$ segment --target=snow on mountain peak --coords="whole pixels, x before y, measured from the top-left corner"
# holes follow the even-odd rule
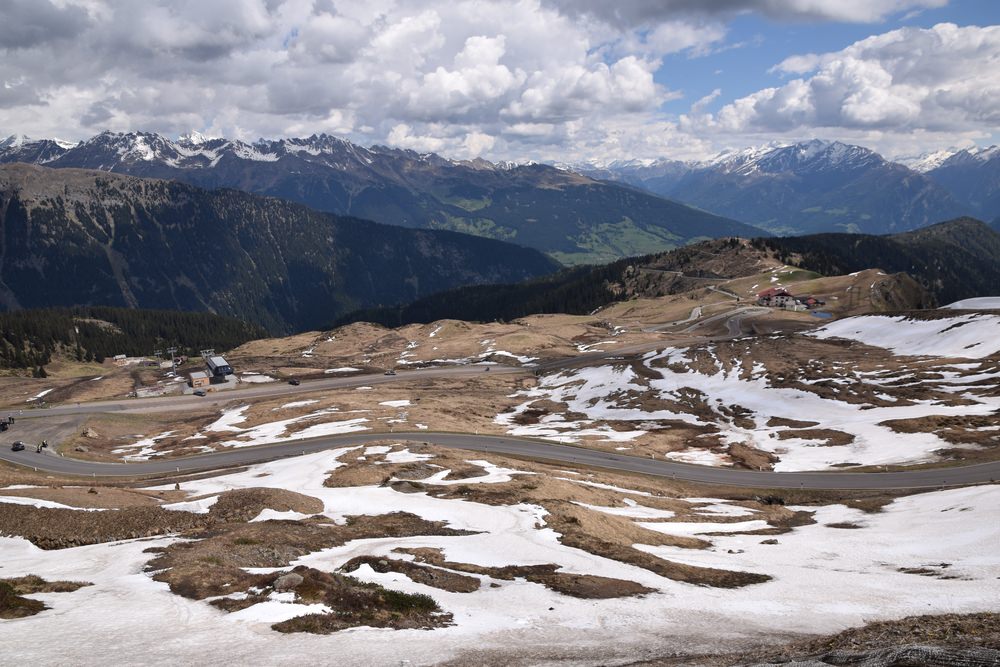
[[[25,144],[31,142],[30,138],[22,134],[14,134],[16,135],[11,135],[0,141],[0,149],[19,148]]]
[[[777,142],[770,142],[770,143],[737,150],[729,149],[723,151],[714,157],[703,162],[700,166],[709,167],[720,167],[725,168],[730,167],[734,168],[754,161],[778,149],[785,148],[789,145]]]
[[[210,140],[210,138],[195,130],[193,130],[188,133],[184,134],[179,137],[179,142],[195,146],[198,146],[205,143]]]
[[[954,147],[943,149],[914,156],[900,156],[895,158],[894,161],[905,166],[914,171],[925,173],[935,169],[962,150]]]
[[[942,167],[949,167],[963,164],[976,163],[985,163],[1000,157],[1000,147],[995,145],[987,147],[981,147],[975,146],[962,149],[952,148],[943,150],[913,159],[900,157],[897,161],[917,171],[926,172]]]
[[[981,162],[986,162],[994,159],[1000,157],[1000,146],[993,145],[991,146],[982,148],[978,147],[970,151],[970,154],[976,159]]]

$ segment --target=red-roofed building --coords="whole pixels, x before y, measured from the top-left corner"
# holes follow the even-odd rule
[[[796,299],[784,289],[779,287],[772,287],[757,294],[757,303],[762,306],[781,308],[786,308],[796,303]]]

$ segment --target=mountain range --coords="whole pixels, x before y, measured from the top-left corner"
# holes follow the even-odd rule
[[[724,153],[708,161],[692,162],[669,160],[612,162],[606,165],[584,164],[571,167],[594,178],[626,183],[719,214],[737,219],[782,235],[832,231],[879,234],[907,231],[968,214],[990,221],[1000,217],[1000,149],[942,151],[932,155],[906,160],[906,164],[891,161],[864,147],[835,142],[814,140],[785,146],[768,146]]]
[[[253,143],[224,139],[210,139],[194,134],[173,141],[156,134],[136,132],[126,134],[106,132],[77,144],[12,137],[0,143],[0,163],[24,162],[54,168],[86,168],[144,177],[176,180],[203,188],[230,188],[290,200],[318,210],[412,228],[450,230],[507,241],[538,249],[566,264],[593,263],[680,246],[699,239],[736,235],[757,236],[762,230],[636,189],[541,164],[495,164],[485,160],[453,161],[436,155],[376,146],[365,148],[326,134],[300,139],[262,140]]]
[[[462,285],[518,281],[550,273],[559,266],[541,252],[509,243],[446,231],[406,229],[318,212],[298,204],[227,189],[206,190],[173,181],[144,179],[92,170],[56,169],[16,164],[0,166],[0,308],[7,310],[54,306],[99,305],[206,311],[237,317],[278,333],[320,327],[353,309],[401,302]]]

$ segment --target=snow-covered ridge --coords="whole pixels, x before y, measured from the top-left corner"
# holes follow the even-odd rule
[[[868,315],[848,318],[834,322],[808,334],[819,338],[843,338],[886,349],[898,355],[949,357],[980,359],[1000,352],[1000,316],[983,314],[971,314],[952,317],[923,320],[897,316]]]
[[[193,169],[214,167],[224,157],[253,162],[275,162],[286,157],[293,157],[339,169],[363,168],[371,165],[380,156],[391,159],[401,157],[420,161],[481,169],[506,171],[534,163],[524,162],[507,162],[493,163],[480,158],[473,160],[451,160],[432,153],[421,154],[385,146],[361,147],[341,138],[323,134],[303,138],[259,139],[253,142],[207,136],[196,131],[184,134],[174,140],[155,133],[143,132],[118,133],[106,131],[77,144],[55,140],[34,140],[22,135],[13,135],[0,141],[0,160],[45,163],[70,155],[78,158],[82,156],[87,164],[110,170],[118,163],[159,162],[175,168]],[[40,158],[42,148],[48,148]]]
[[[962,149],[953,147],[923,154],[918,156],[905,156],[897,157],[894,161],[918,172],[925,173],[941,167],[958,165],[963,163],[974,162],[984,163],[1000,157],[1000,147],[995,145],[987,147],[974,147]]]
[[[992,297],[983,297],[971,298],[957,301],[942,307],[942,309],[961,310],[1000,310],[1000,296],[994,296]]]
[[[925,173],[937,168],[954,155],[961,149],[948,148],[915,156],[898,156],[894,161],[920,173]]]
[[[91,151],[111,148],[117,157],[126,161],[160,161],[177,168],[213,168],[224,155],[247,161],[276,161],[285,156],[295,156],[345,169],[350,161],[370,165],[375,156],[403,155],[424,162],[437,162],[476,169],[506,171],[540,163],[530,160],[504,160],[493,162],[480,158],[469,160],[450,159],[431,153],[422,154],[380,145],[365,148],[338,137],[322,134],[302,138],[260,139],[251,143],[239,140],[208,136],[194,130],[173,140],[155,133],[141,132],[117,133],[107,131],[85,141],[71,142],[55,139],[33,139],[16,133],[0,141],[0,158],[47,163],[71,151]],[[706,160],[678,160],[670,158],[592,159],[569,163],[555,162],[555,168],[583,173],[604,170],[615,172],[658,170],[678,172],[710,169],[746,175],[778,172],[787,170],[808,171],[867,164],[885,158],[867,148],[835,141],[813,139],[796,143],[773,142],[741,149],[727,149]],[[970,161],[986,162],[1000,157],[1000,146],[962,149],[949,148],[917,156],[898,156],[891,160],[919,172]],[[43,157],[32,157],[45,143],[49,149]],[[105,162],[100,168],[110,168]]]
[[[599,170],[608,170],[613,172],[646,171],[659,169],[668,170],[711,170],[734,174],[749,175],[757,173],[773,173],[791,170],[800,171],[816,171],[825,169],[849,167],[853,165],[862,166],[883,161],[883,157],[868,148],[836,141],[814,139],[795,143],[771,142],[766,144],[739,149],[727,149],[706,160],[638,159],[604,161],[591,160],[566,166],[571,169],[584,172]]]

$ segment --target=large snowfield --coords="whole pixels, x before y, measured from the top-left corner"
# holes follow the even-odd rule
[[[733,590],[677,583],[642,569],[561,545],[554,531],[545,526],[545,510],[531,505],[495,506],[402,493],[383,487],[327,488],[322,483],[342,455],[356,449],[331,451],[251,467],[243,473],[183,483],[191,495],[213,495],[231,489],[264,486],[288,489],[322,499],[325,515],[338,522],[348,515],[406,511],[479,534],[361,540],[308,555],[295,563],[330,571],[357,555],[388,555],[395,547],[441,547],[449,560],[486,565],[557,563],[566,571],[629,579],[659,591],[637,598],[590,601],[567,597],[523,580],[493,582],[474,593],[449,593],[419,584],[398,573],[378,574],[365,565],[353,575],[401,591],[427,593],[455,618],[454,626],[432,630],[351,629],[326,636],[275,633],[269,623],[311,610],[278,599],[232,614],[175,595],[142,571],[151,556],[142,550],[172,542],[171,536],[44,552],[21,538],[0,538],[3,577],[36,574],[50,580],[81,580],[95,583],[72,593],[36,595],[53,608],[31,618],[0,622],[0,654],[23,664],[185,664],[189,663],[240,664],[429,664],[495,650],[538,656],[573,657],[583,664],[605,664],[611,659],[713,649],[764,636],[832,632],[869,621],[917,614],[992,610],[1000,596],[1000,556],[997,551],[1000,516],[1000,486],[993,485],[920,494],[896,500],[875,515],[837,505],[814,508],[817,524],[799,527],[766,545],[759,535],[712,535],[710,550],[637,545],[641,549],[683,563],[770,574],[772,581]],[[656,530],[690,536],[719,530],[711,516],[741,516],[740,529],[756,527],[753,511],[712,498],[696,498],[707,523],[647,523],[658,515],[642,508],[644,494],[619,489],[634,519]],[[899,568],[937,567],[947,562],[949,579],[902,573]],[[501,483],[517,471],[493,468],[487,476],[464,482]],[[849,531],[826,525],[845,521],[861,527]],[[202,502],[176,510],[203,511]]]
[[[932,358],[864,373],[832,360],[825,381],[842,386],[861,384],[877,388],[878,403],[852,402],[799,388],[774,386],[765,365],[755,362],[750,371],[722,366],[710,345],[707,350],[714,363],[714,371],[696,370],[693,349],[668,349],[645,355],[642,375],[626,365],[608,365],[566,370],[541,377],[537,386],[511,395],[524,401],[493,420],[510,434],[578,443],[587,439],[629,444],[666,421],[714,427],[723,446],[742,443],[777,456],[776,471],[826,470],[843,467],[926,463],[940,460],[939,452],[957,447],[932,432],[905,433],[895,431],[884,423],[939,415],[943,417],[990,417],[1000,414],[1000,397],[985,390],[1000,379],[1000,368],[992,361],[948,361],[957,357],[979,360],[1000,351],[1000,316],[973,314],[923,321],[869,315],[844,319],[811,333],[818,338],[849,338],[890,350],[894,353]],[[664,454],[670,460],[707,465],[732,464],[724,448],[691,446]],[[885,392],[890,385],[897,388],[920,382],[931,382],[937,391],[957,398],[952,404],[930,399],[901,401]],[[584,416],[568,420],[563,412],[553,411],[533,423],[522,424],[517,421],[537,400],[566,404],[565,412]],[[824,436],[814,437],[775,420],[807,420],[815,431],[837,431],[852,440],[847,444],[830,443]],[[686,407],[685,396],[693,390],[703,396],[712,416]],[[726,411],[733,405],[747,410],[752,426],[739,426]],[[635,397],[672,401],[675,407],[654,409],[642,405]],[[642,445],[619,447],[644,456]],[[753,360],[749,345],[743,354]]]
[[[971,310],[1000,310],[1000,296],[994,296],[992,297],[979,297],[966,299],[954,302],[942,307],[948,309]]]
[[[1000,315],[984,314],[969,314],[939,319],[914,319],[901,316],[891,317],[876,315],[851,317],[830,324],[811,333],[818,338],[844,338],[887,349],[901,355],[969,358],[978,359],[1000,352]]]

